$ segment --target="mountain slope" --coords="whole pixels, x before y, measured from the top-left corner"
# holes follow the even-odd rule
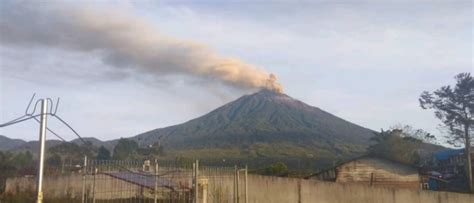
[[[0,135],[0,151],[5,151],[9,150],[14,149],[26,143],[27,142],[20,139],[12,139],[5,136]]]
[[[160,141],[167,151],[175,151],[179,152],[186,151],[198,156],[200,151],[206,151],[210,156],[227,155],[238,155],[237,158],[280,158],[285,157],[292,158],[300,156],[312,157],[316,159],[335,158],[343,159],[363,153],[368,145],[370,137],[374,136],[373,131],[349,122],[335,116],[318,108],[307,105],[286,95],[265,90],[253,94],[244,96],[217,109],[203,116],[179,125],[153,130],[133,137],[142,145],[148,145]]]

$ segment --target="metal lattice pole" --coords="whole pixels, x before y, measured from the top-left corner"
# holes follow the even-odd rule
[[[43,194],[42,187],[44,168],[44,159],[45,147],[46,133],[47,119],[47,115],[48,101],[44,99],[41,99],[41,105],[40,128],[40,132],[39,141],[40,145],[39,154],[39,164],[38,168],[37,187],[37,203],[42,203],[43,201]]]

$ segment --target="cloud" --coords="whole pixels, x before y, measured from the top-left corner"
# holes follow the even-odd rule
[[[246,63],[236,58],[222,56],[205,45],[193,41],[179,40],[161,33],[154,25],[142,19],[125,12],[114,9],[107,9],[92,7],[79,8],[69,5],[62,6],[8,3],[1,9],[0,20],[0,42],[5,46],[20,47],[26,49],[37,47],[55,48],[64,50],[95,54],[100,56],[103,62],[118,69],[127,69],[146,74],[150,74],[158,78],[167,75],[178,74],[219,81],[235,87],[246,88],[263,88],[282,91],[282,87],[278,82],[275,76],[254,65]]]

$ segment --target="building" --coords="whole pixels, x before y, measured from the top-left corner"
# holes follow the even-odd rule
[[[464,149],[451,149],[449,150],[445,150],[437,152],[433,154],[434,162],[434,166],[440,173],[453,175],[464,174],[465,170],[465,162],[466,158]],[[474,164],[474,152],[472,152],[474,149],[473,147],[471,150],[471,163]]]
[[[432,169],[440,174],[439,178],[447,181],[444,187],[439,187],[438,190],[457,191],[466,191],[468,186],[467,182],[466,171],[466,162],[465,149],[450,149],[437,152],[433,154],[433,165]],[[474,152],[471,152],[471,163],[474,167]],[[470,149],[473,151],[474,147]],[[473,175],[474,177],[474,170]],[[432,187],[429,188],[432,189]]]
[[[354,159],[341,164],[313,175],[310,179],[315,179],[325,181],[330,181],[342,183],[360,184],[378,186],[397,188],[406,188],[419,189],[421,186],[419,174],[417,169],[408,165],[403,164],[385,159],[365,156]]]

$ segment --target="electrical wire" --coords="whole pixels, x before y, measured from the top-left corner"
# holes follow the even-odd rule
[[[42,116],[42,114],[40,114],[34,115],[36,111],[37,107],[39,103],[42,99],[37,100],[34,105],[32,112],[28,112],[36,95],[36,93],[34,93],[31,98],[25,110],[25,114],[8,122],[1,124],[0,123],[0,128],[6,127],[15,124],[30,120],[30,119],[34,119],[37,123],[41,123],[39,119],[36,117]],[[42,100],[44,100],[49,103],[51,103],[49,110],[49,113],[45,113],[44,115],[48,115],[53,117],[57,119],[67,127],[85,144],[87,144],[87,142],[81,137],[77,131],[72,128],[69,124],[56,114],[58,110],[60,98],[58,97],[55,106],[53,100],[50,98],[46,98]],[[62,141],[68,143],[70,143],[58,134],[52,130],[50,128],[46,127],[47,131],[51,133]],[[54,113],[53,110],[53,105],[54,107]]]
[[[52,130],[50,128],[46,127],[47,130],[55,136],[64,142],[69,142],[67,141]],[[39,123],[41,123],[40,120],[39,120],[36,118],[33,119]]]
[[[73,128],[65,121],[58,116],[54,114],[52,116],[56,118],[70,129],[84,144],[88,144],[87,143]]]
[[[11,125],[22,122],[35,118],[41,116],[41,114],[37,114],[39,115],[29,116],[28,118],[18,119],[13,120],[3,124],[0,124],[0,128],[9,126],[10,125]],[[25,117],[27,116],[22,116]]]

